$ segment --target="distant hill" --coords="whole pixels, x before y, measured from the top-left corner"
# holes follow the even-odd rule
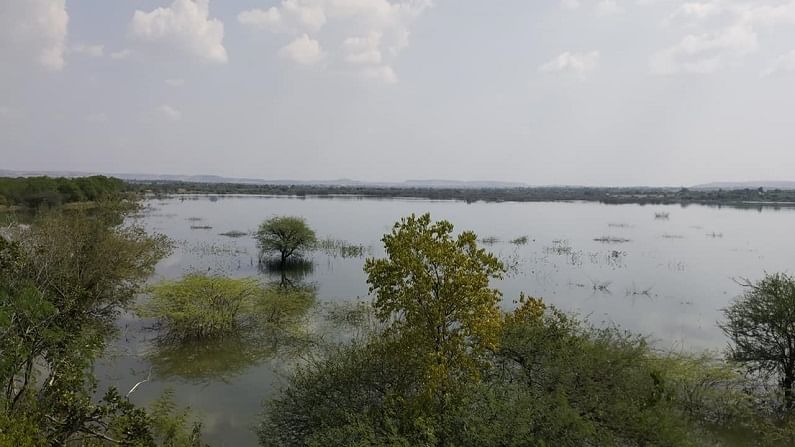
[[[697,190],[715,190],[720,189],[727,190],[750,189],[757,189],[761,187],[767,190],[777,189],[786,190],[795,190],[795,181],[750,181],[746,182],[715,182],[692,186],[690,189]]]
[[[324,180],[301,180],[240,178],[209,175],[178,175],[156,174],[126,173],[111,173],[64,171],[22,171],[0,170],[0,177],[24,177],[35,176],[68,177],[81,177],[93,175],[106,175],[130,181],[174,181],[194,183],[220,183],[262,185],[307,185],[330,186],[369,186],[407,188],[456,188],[460,189],[473,188],[503,188],[526,187],[527,184],[512,182],[439,180],[435,179],[427,180],[408,180],[404,182],[365,182],[348,179]]]

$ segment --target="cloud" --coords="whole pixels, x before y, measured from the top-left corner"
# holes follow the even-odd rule
[[[69,17],[65,7],[65,0],[1,0],[0,5],[0,59],[4,60],[4,65],[12,60],[19,60],[25,63],[35,63],[49,70],[58,71],[64,67],[65,63],[64,55],[66,51],[67,30]]]
[[[304,65],[313,65],[321,61],[324,55],[323,51],[318,41],[310,38],[307,34],[303,34],[287,45],[280,50],[280,56],[290,59],[297,63]]]
[[[583,79],[586,74],[596,69],[599,62],[600,54],[597,50],[585,53],[576,53],[566,52],[562,53],[556,57],[540,66],[539,71],[546,73],[568,73],[573,74]]]
[[[776,58],[772,64],[766,69],[762,73],[762,77],[770,76],[778,73],[785,72],[791,72],[795,71],[795,50],[793,50]]]
[[[254,29],[263,29],[274,33],[291,35],[294,40],[280,51],[284,55],[300,64],[299,60],[316,62],[316,56],[308,57],[322,48],[329,50],[322,53],[324,59],[340,71],[357,73],[368,79],[376,79],[389,83],[397,81],[392,65],[398,56],[409,44],[410,29],[414,21],[432,5],[431,0],[282,0],[280,4],[267,9],[254,9],[241,12],[238,16],[238,22]],[[291,46],[297,53],[292,57]]]
[[[86,55],[92,57],[102,57],[104,53],[104,45],[98,44],[76,44],[72,45],[68,52],[72,53]]]
[[[283,0],[278,8],[272,7],[266,10],[256,9],[241,12],[238,16],[238,21],[242,24],[266,29],[276,32],[314,32],[323,27],[327,20],[324,6],[322,2],[310,2],[298,0]]]
[[[601,0],[596,6],[596,10],[598,15],[605,16],[615,15],[623,13],[624,11],[623,7],[618,4],[616,0]]]
[[[581,5],[580,1],[578,0],[561,0],[560,3],[562,8],[569,10],[573,10],[578,9]]]
[[[122,50],[110,53],[110,57],[111,59],[118,60],[126,59],[128,57],[132,54],[132,50],[130,49],[122,49]]]
[[[345,59],[349,62],[355,64],[380,64],[382,60],[382,55],[380,49],[380,44],[382,36],[380,32],[374,31],[366,36],[346,38],[343,43],[344,50],[346,54]]]
[[[650,57],[649,66],[651,73],[661,75],[690,74],[709,74],[741,64],[745,57],[758,51],[760,33],[781,25],[795,25],[795,1],[770,3],[766,0],[746,1],[712,0],[701,2],[688,2],[678,6],[662,24],[667,27],[675,27],[679,25],[687,29],[688,33],[672,46],[659,50]]]
[[[184,86],[185,82],[184,79],[166,79],[165,82],[168,85],[174,87],[180,87]]]
[[[158,8],[150,12],[135,11],[130,27],[131,36],[135,39],[144,42],[168,46],[192,55],[204,61],[214,63],[226,63],[228,59],[226,50],[223,45],[224,25],[220,20],[209,18],[209,0],[174,0],[171,6]]]
[[[156,110],[156,114],[162,118],[172,121],[177,121],[181,119],[182,115],[180,111],[168,105],[164,104],[159,106]]]

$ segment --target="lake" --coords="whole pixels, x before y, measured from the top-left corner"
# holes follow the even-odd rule
[[[697,206],[607,205],[589,202],[494,203],[397,199],[264,197],[260,196],[181,196],[148,201],[143,212],[131,219],[150,231],[164,233],[176,242],[174,253],[160,262],[151,281],[179,277],[190,271],[217,272],[239,277],[259,276],[268,281],[279,281],[281,274],[259,271],[256,243],[251,236],[231,237],[220,234],[232,231],[252,232],[267,217],[278,215],[303,216],[321,239],[328,238],[365,246],[365,256],[343,257],[333,252],[315,252],[308,258],[312,265],[292,280],[313,286],[321,303],[368,300],[363,264],[366,256],[383,257],[380,239],[402,216],[430,212],[433,220],[447,219],[459,230],[475,230],[485,247],[511,266],[505,278],[492,284],[503,292],[502,308],[509,311],[521,291],[587,319],[596,326],[615,325],[648,336],[659,348],[692,351],[724,349],[727,342],[716,325],[722,308],[743,290],[738,283],[742,278],[759,279],[764,272],[791,271],[795,256],[795,239],[789,235],[795,225],[795,208],[740,209]],[[125,312],[119,320],[119,337],[95,368],[101,386],[113,384],[126,393],[135,383],[150,377],[131,397],[136,404],[146,404],[169,388],[180,405],[188,405],[204,421],[205,440],[214,446],[257,445],[253,430],[264,402],[284,385],[295,360],[282,352],[283,342],[276,338],[230,341],[215,345],[166,350],[156,345],[150,323]]]

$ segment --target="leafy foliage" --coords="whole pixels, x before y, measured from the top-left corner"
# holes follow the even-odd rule
[[[770,274],[756,283],[746,282],[747,292],[724,310],[726,321],[720,325],[731,341],[730,358],[749,366],[752,371],[774,376],[779,379],[784,395],[784,405],[788,411],[795,408],[795,397],[792,392],[795,385],[795,279],[785,274]]]
[[[55,207],[67,203],[118,199],[126,188],[125,182],[116,178],[101,176],[70,178],[54,178],[43,176],[38,177],[0,178],[0,205],[16,205],[34,209],[42,207]]]
[[[147,235],[141,228],[118,225],[122,217],[110,210],[98,210],[94,213],[45,214],[36,218],[30,226],[13,225],[0,240],[0,353],[0,445],[78,445],[94,446],[113,444],[152,446],[159,442],[152,430],[153,420],[145,410],[136,407],[111,387],[98,402],[94,397],[97,393],[95,381],[90,372],[94,359],[103,349],[118,311],[140,291],[141,283],[150,275],[157,260],[168,252],[170,246],[164,238]],[[189,445],[170,443],[164,441],[165,445]]]
[[[260,226],[255,236],[261,251],[264,254],[275,252],[279,253],[280,266],[284,267],[288,259],[295,254],[300,254],[302,250],[312,248],[316,241],[316,236],[314,231],[308,226],[303,218],[292,216],[277,216],[264,221]]]
[[[471,232],[464,232],[453,238],[453,225],[446,221],[432,222],[429,213],[418,217],[413,215],[396,224],[392,232],[382,238],[386,251],[387,259],[368,259],[365,264],[370,292],[376,295],[374,307],[381,321],[392,321],[391,330],[401,334],[422,358],[430,378],[429,389],[442,388],[452,380],[451,374],[476,374],[477,356],[496,346],[500,326],[499,301],[501,293],[489,287],[490,280],[500,278],[505,269],[498,259],[477,246],[477,236]]]

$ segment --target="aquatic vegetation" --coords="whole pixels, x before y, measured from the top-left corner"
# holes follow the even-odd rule
[[[222,233],[219,233],[219,235],[228,237],[233,238],[239,238],[248,235],[249,233],[241,231],[236,230],[233,230]]]
[[[612,281],[605,281],[591,280],[593,290],[596,291],[611,294],[610,287],[612,285]]]
[[[656,218],[654,219],[664,220],[668,220],[670,217],[670,213],[668,212],[655,212],[654,217]]]
[[[684,236],[679,234],[670,234],[666,233],[661,236],[661,237],[665,239],[684,239]]]
[[[626,296],[645,296],[650,297],[652,292],[653,286],[651,286],[644,288],[639,287],[633,283],[631,287],[626,290]]]
[[[359,244],[355,244],[339,239],[326,238],[318,241],[314,244],[313,249],[320,251],[331,257],[352,258],[359,258],[365,256],[368,250],[364,245]]]
[[[594,241],[599,242],[611,244],[620,243],[626,243],[631,241],[630,239],[621,237],[613,236],[600,236],[602,237],[594,238]]]
[[[567,240],[553,240],[551,246],[543,248],[545,252],[557,255],[568,255],[572,253],[573,249]]]
[[[629,228],[633,225],[631,225],[627,223],[608,223],[608,227],[613,228]]]
[[[190,228],[192,230],[208,230],[213,228],[212,226],[206,225],[191,225]]]
[[[518,245],[523,245],[527,244],[529,240],[528,236],[524,235],[526,236],[521,236],[514,239],[510,241],[511,244]]]
[[[186,220],[192,222],[197,222],[202,221],[205,219],[201,217],[197,217],[193,216],[185,219]]]
[[[487,245],[492,245],[496,244],[500,242],[500,239],[495,236],[489,236],[481,239],[480,240],[481,243]]]
[[[722,233],[710,232],[712,233],[708,233],[706,236],[710,238],[721,238],[723,237],[723,233]]]

